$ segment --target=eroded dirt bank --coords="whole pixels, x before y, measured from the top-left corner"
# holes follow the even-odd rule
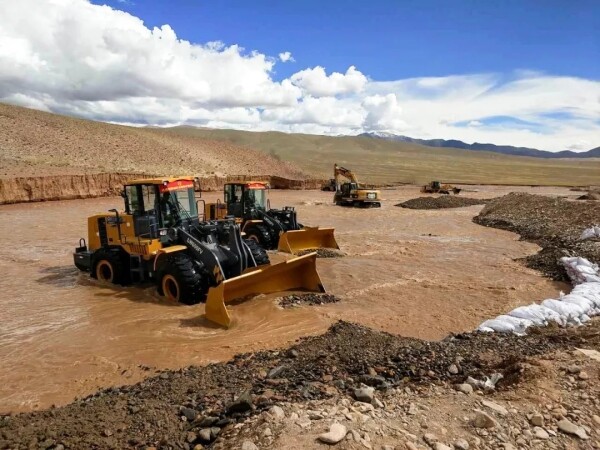
[[[0,204],[89,198],[106,197],[118,195],[127,181],[137,178],[150,178],[154,175],[125,173],[99,173],[97,174],[70,174],[30,177],[0,178]],[[236,180],[250,181],[255,180],[267,181],[274,189],[318,189],[325,180],[311,179],[291,179],[275,176],[258,176],[244,175],[220,177],[222,176],[213,176],[199,177],[199,186],[202,190],[213,191],[222,189],[225,182]]]
[[[513,260],[534,254],[540,247],[520,240],[514,233],[475,225],[472,220],[482,206],[433,211],[399,209],[392,205],[419,195],[417,187],[385,191],[383,208],[367,210],[331,206],[332,194],[318,191],[271,191],[272,206],[295,205],[304,224],[335,227],[339,244],[347,257],[318,259],[318,270],[327,289],[341,301],[321,306],[280,309],[275,295],[267,295],[233,306],[236,326],[228,331],[212,328],[202,320],[203,306],[191,307],[169,305],[156,295],[154,286],[124,288],[98,284],[73,268],[71,253],[79,238],[85,235],[87,215],[121,206],[122,198],[65,201],[2,206],[0,213],[0,228],[12,232],[0,236],[0,261],[3,314],[0,334],[0,401],[1,411],[25,411],[66,403],[106,386],[134,383],[161,370],[226,360],[236,354],[285,345],[299,337],[321,333],[337,320],[350,321],[395,334],[435,340],[454,332],[470,331],[487,318],[569,289],[568,284],[553,282]],[[481,188],[470,197],[488,198],[505,194],[512,188]],[[545,188],[532,191],[547,195],[565,194],[565,190]],[[216,200],[218,193],[206,193],[206,200]]]

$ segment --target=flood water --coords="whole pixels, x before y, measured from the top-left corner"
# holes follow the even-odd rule
[[[331,305],[283,309],[276,306],[276,294],[264,295],[232,307],[236,323],[230,331],[212,327],[202,321],[203,306],[179,306],[166,303],[151,287],[119,287],[98,283],[73,267],[71,254],[79,238],[86,235],[86,217],[121,205],[121,198],[94,199],[0,206],[0,412],[33,410],[66,403],[110,385],[133,383],[160,370],[225,360],[238,353],[281,346],[303,336],[320,333],[340,318],[394,333],[427,339],[440,339],[449,333],[472,330],[483,320],[521,305],[553,296],[568,285],[552,282],[512,260],[538,251],[535,245],[518,241],[518,235],[475,225],[471,220],[482,206],[432,211],[405,210],[392,205],[419,195],[414,186],[385,191],[383,208],[364,210],[331,206],[332,194],[318,191],[270,191],[272,206],[295,206],[302,224],[336,227],[336,238],[347,257],[318,260],[318,269],[327,290],[343,300]],[[510,192],[511,188],[478,187],[479,192],[460,194],[471,197],[490,197]],[[528,190],[552,195],[569,193],[565,190],[552,188]],[[219,194],[205,194],[206,200],[214,200]],[[271,260],[279,260],[284,256],[273,254]]]

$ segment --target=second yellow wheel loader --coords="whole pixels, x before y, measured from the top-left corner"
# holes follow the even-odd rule
[[[243,238],[238,224],[233,220],[200,221],[194,191],[194,178],[148,179],[131,181],[124,188],[125,210],[120,213],[114,208],[109,214],[98,214],[88,218],[88,240],[82,238],[74,254],[74,262],[77,268],[102,281],[123,285],[138,282],[155,282],[158,292],[171,301],[189,304],[206,302],[205,313],[208,320],[227,327],[231,325],[231,317],[225,305],[233,300],[250,295],[296,289],[325,292],[316,269],[316,257],[314,253],[275,265],[269,265],[269,259],[264,249],[255,241]]]
[[[305,227],[297,221],[297,213],[293,207],[284,207],[280,209],[271,208],[267,197],[268,183],[259,181],[251,182],[229,182],[224,185],[224,203],[218,202],[205,205],[205,216],[211,220],[232,217],[236,219],[248,239],[255,241],[267,249],[277,249],[284,252],[294,254],[301,251],[323,248],[340,249],[334,237],[334,228]]]

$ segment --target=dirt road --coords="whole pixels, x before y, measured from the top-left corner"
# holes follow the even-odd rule
[[[290,205],[298,208],[301,223],[336,227],[336,237],[347,257],[318,260],[318,268],[328,291],[342,299],[339,303],[316,307],[280,309],[271,294],[233,307],[238,323],[229,332],[206,326],[201,317],[203,307],[168,306],[150,287],[116,288],[96,283],[72,267],[71,250],[85,233],[85,220],[88,215],[122,205],[120,198],[0,206],[0,258],[2,305],[0,316],[0,412],[32,410],[65,403],[107,385],[132,383],[153,373],[156,368],[174,368],[226,359],[237,353],[280,346],[302,336],[320,333],[339,318],[394,333],[428,339],[439,339],[450,332],[471,330],[486,318],[568,289],[568,285],[552,282],[512,260],[536,252],[537,246],[522,242],[512,233],[478,226],[470,221],[482,206],[436,211],[407,210],[392,205],[419,196],[416,187],[385,191],[382,209],[362,210],[339,208],[330,204],[331,194],[315,191],[272,191],[272,206]],[[479,188],[468,197],[489,198],[522,188]],[[529,192],[568,195],[568,190],[540,187]],[[218,194],[208,194],[207,199],[215,199]]]

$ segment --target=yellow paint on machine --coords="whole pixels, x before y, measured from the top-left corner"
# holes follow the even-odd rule
[[[338,249],[340,248],[334,236],[334,228],[304,227],[304,229],[284,232],[280,235],[278,247],[278,251],[294,254],[304,250],[311,250],[321,248],[327,248]]]
[[[231,327],[232,319],[226,305],[234,300],[242,298],[250,295],[263,294],[289,290],[304,290],[314,292],[326,292],[316,268],[316,253],[312,253],[277,264],[260,268],[225,281],[209,290],[205,310],[205,318],[227,328]]]

